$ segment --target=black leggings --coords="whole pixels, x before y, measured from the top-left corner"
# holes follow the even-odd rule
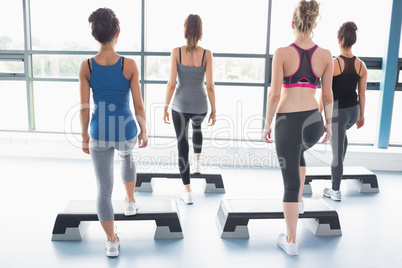
[[[360,113],[360,105],[356,105],[351,107],[345,108],[334,109],[332,120],[332,128],[333,134],[329,144],[331,144],[333,157],[331,165],[331,171],[332,189],[338,191],[340,188],[341,180],[343,176],[343,164],[345,156],[348,143],[346,132],[346,130],[352,127],[357,121],[359,117]]]
[[[323,120],[319,111],[316,109],[314,110],[289,113],[276,113],[275,132],[275,146],[282,173],[284,185],[284,193],[283,202],[298,202],[299,191],[300,187],[300,166],[305,166],[305,162],[303,153],[317,143],[322,135],[324,130]]]
[[[207,113],[202,114],[198,114],[182,113],[172,110],[172,117],[178,143],[178,154],[179,158],[178,160],[181,177],[184,185],[190,184],[190,178],[189,155],[188,129],[190,119],[192,120],[192,124],[193,132],[192,138],[194,153],[201,153],[202,149],[203,135],[202,137],[201,125]]]

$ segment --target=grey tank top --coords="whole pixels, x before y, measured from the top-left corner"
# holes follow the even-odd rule
[[[208,110],[207,97],[206,91],[204,85],[205,79],[205,74],[206,66],[204,65],[194,67],[181,64],[181,50],[179,47],[180,62],[177,66],[178,76],[178,85],[175,92],[172,109],[178,112],[184,113],[201,114],[207,113]],[[203,65],[204,57],[203,55],[203,59],[201,64]],[[205,56],[205,50],[204,53]]]

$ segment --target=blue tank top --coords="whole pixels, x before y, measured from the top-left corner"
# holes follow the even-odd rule
[[[130,108],[130,81],[126,79],[123,74],[122,57],[114,64],[109,66],[98,65],[92,57],[92,66],[91,75],[89,81],[93,94],[93,100],[95,107],[90,124],[90,136],[95,140],[119,142],[132,139],[137,135],[137,127]]]
[[[316,89],[319,84],[320,78],[316,76],[312,68],[311,60],[314,53],[318,47],[317,44],[311,48],[307,50],[301,48],[294,43],[290,45],[295,48],[299,55],[299,66],[296,72],[290,76],[284,77],[283,82],[283,88],[302,87],[306,87]]]

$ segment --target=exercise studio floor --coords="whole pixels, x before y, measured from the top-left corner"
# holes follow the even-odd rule
[[[277,236],[286,230],[284,220],[251,220],[249,224],[250,239],[221,239],[215,221],[218,208],[222,199],[281,199],[283,191],[280,169],[220,169],[226,189],[226,194],[203,193],[201,181],[193,180],[194,205],[186,205],[177,197],[182,189],[180,180],[158,179],[153,193],[137,193],[136,198],[139,205],[155,198],[173,198],[178,202],[184,239],[170,240],[154,240],[154,221],[131,221],[117,222],[119,235],[121,240],[120,257],[112,259],[105,256],[105,237],[99,222],[91,222],[83,241],[51,241],[53,225],[57,214],[62,211],[70,200],[94,200],[96,196],[96,186],[91,162],[86,160],[73,160],[9,157],[1,156],[0,161],[0,188],[1,224],[0,267],[55,267],[59,268],[83,267],[87,268],[118,267],[161,267],[165,268],[192,267],[328,267],[402,267],[402,212],[400,199],[402,186],[402,172],[376,172],[380,190],[379,194],[361,194],[344,181],[341,188],[343,196],[341,203],[325,199],[326,203],[336,209],[339,215],[343,235],[336,237],[316,237],[300,220],[298,227],[299,256],[293,257],[286,255],[276,244]],[[125,194],[119,176],[119,169],[116,165],[115,176],[114,200],[122,200]],[[329,186],[329,181],[312,181],[313,194],[304,198],[321,198],[322,188]]]

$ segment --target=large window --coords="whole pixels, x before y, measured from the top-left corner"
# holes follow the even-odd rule
[[[0,98],[2,114],[9,114],[10,109],[19,110],[6,117],[0,117],[0,130],[44,131],[62,133],[66,131],[79,133],[80,129],[78,117],[75,110],[79,105],[78,82],[78,69],[82,61],[95,55],[99,46],[92,36],[88,20],[89,15],[100,7],[108,7],[114,10],[121,23],[121,30],[116,49],[121,55],[134,59],[138,67],[151,136],[171,138],[175,136],[173,125],[164,124],[162,116],[167,82],[170,70],[170,53],[173,48],[185,44],[183,24],[188,14],[199,14],[203,21],[203,35],[200,45],[212,51],[214,55],[214,79],[216,83],[216,103],[218,114],[217,126],[210,128],[205,120],[203,127],[205,140],[230,141],[260,141],[266,102],[265,98],[270,87],[270,59],[276,48],[288,45],[294,41],[291,24],[293,10],[298,1],[279,1],[255,0],[251,1],[213,0],[171,0],[167,1],[153,0],[89,0],[85,1],[19,0],[20,1],[0,1],[0,25],[4,25],[0,33]],[[354,127],[348,132],[349,142],[374,144],[377,133],[378,101],[379,95],[378,86],[382,75],[381,60],[388,43],[389,19],[379,20],[375,18],[390,18],[392,1],[366,0],[364,8],[358,0],[341,0],[337,1],[321,1],[320,15],[317,27],[314,31],[314,41],[319,45],[330,50],[333,55],[339,55],[339,49],[336,36],[341,23],[354,20],[359,28],[357,42],[353,49],[355,54],[369,61],[369,89],[367,93],[366,125],[358,130]],[[399,110],[400,92],[396,92],[395,96],[391,142],[400,144],[402,135],[396,123],[401,119]],[[28,38],[30,46],[25,47],[24,37]],[[11,103],[10,98],[17,100]]]

